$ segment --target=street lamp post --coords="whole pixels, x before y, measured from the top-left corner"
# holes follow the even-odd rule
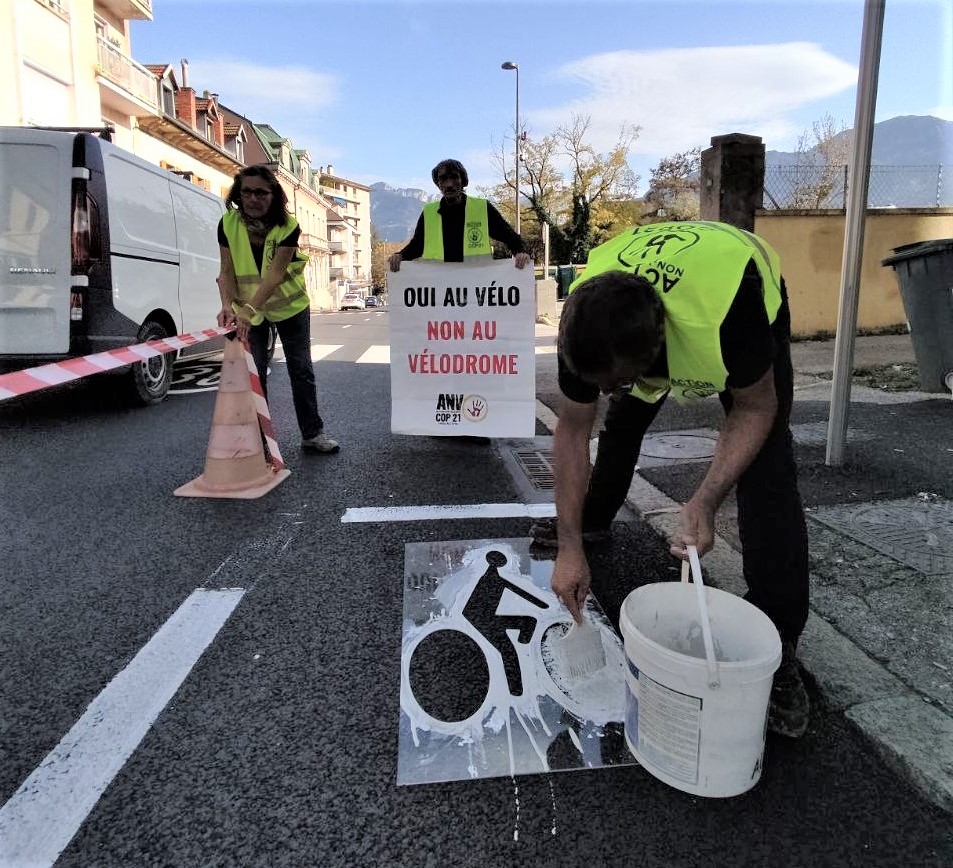
[[[520,186],[520,137],[519,102],[519,65],[514,61],[506,61],[500,66],[504,70],[515,70],[516,74],[516,93],[515,154],[515,230],[518,235],[520,232],[520,210],[519,206]]]

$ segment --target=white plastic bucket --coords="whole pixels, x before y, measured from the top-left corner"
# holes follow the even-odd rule
[[[688,583],[665,582],[642,586],[628,595],[621,608],[620,623],[627,660],[625,737],[631,751],[641,765],[659,780],[688,793],[711,798],[739,795],[756,785],[761,775],[769,700],[773,676],[781,660],[781,641],[775,626],[763,612],[738,596],[712,588],[699,589]],[[705,594],[715,658],[710,668],[706,654],[698,595]]]

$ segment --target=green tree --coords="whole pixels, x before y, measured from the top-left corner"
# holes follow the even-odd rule
[[[371,264],[371,281],[375,294],[385,290],[389,269],[387,260],[391,254],[400,250],[404,245],[400,242],[386,242],[372,237]]]

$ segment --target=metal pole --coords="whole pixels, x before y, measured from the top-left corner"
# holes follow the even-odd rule
[[[826,457],[827,466],[839,466],[844,462],[859,293],[859,284],[863,247],[872,140],[881,48],[885,0],[865,0],[860,63],[855,114],[853,144],[845,219],[846,224],[835,350]]]
[[[516,132],[515,165],[515,232],[520,235],[520,207],[519,203],[520,191],[520,142],[521,138],[520,133],[519,98],[519,68],[517,64],[516,69],[516,122],[515,126]]]
[[[549,224],[544,222],[542,228],[543,249],[544,253],[543,279],[549,279],[549,273],[550,229]]]
[[[517,62],[513,61],[506,61],[500,67],[506,71],[515,70],[516,74],[516,105],[515,128],[515,228],[516,234],[520,234],[520,209],[519,205],[520,189],[520,130],[519,107],[519,66]]]

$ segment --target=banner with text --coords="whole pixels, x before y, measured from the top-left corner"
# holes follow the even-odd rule
[[[517,270],[512,259],[487,261],[480,264],[404,261],[399,272],[388,274],[388,303],[390,314],[392,429],[393,433],[444,436],[532,437],[535,433],[535,286],[533,265]]]

